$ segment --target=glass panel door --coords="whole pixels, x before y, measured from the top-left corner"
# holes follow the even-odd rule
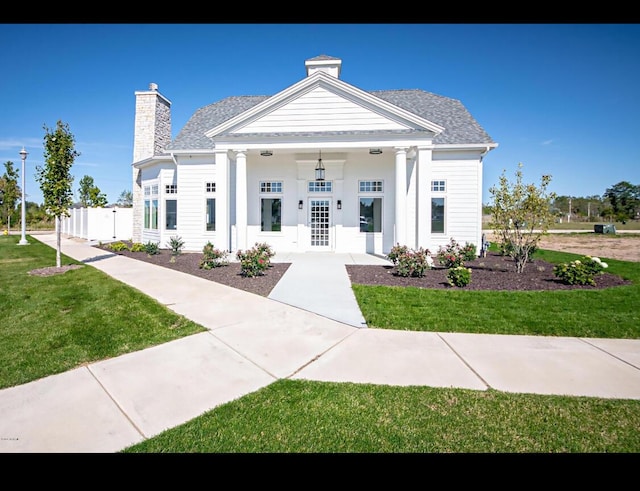
[[[329,199],[310,199],[309,211],[309,215],[311,239],[311,247],[315,249],[330,249],[330,224],[331,220],[330,213],[331,208]]]

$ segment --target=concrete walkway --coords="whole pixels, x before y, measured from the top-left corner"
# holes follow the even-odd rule
[[[368,254],[312,253],[283,253],[275,256],[274,261],[282,262],[291,264],[288,270],[269,295],[270,299],[300,308],[355,327],[367,327],[366,322],[361,312],[352,289],[350,280],[345,269],[345,265],[370,264],[391,265],[389,261],[383,258]]]
[[[23,385],[0,390],[0,452],[24,453],[29,452],[115,452],[199,416],[204,412],[284,378],[337,382],[446,387],[512,392],[629,399],[640,399],[640,340],[629,340],[414,332],[355,328],[361,320],[359,312],[349,311],[350,298],[339,304],[333,294],[345,295],[344,256],[289,256],[294,262],[271,298],[266,298],[186,274],[94,248],[86,242],[62,238],[62,253],[96,268],[158,300],[171,309],[203,325],[208,331],[108,360],[100,361]],[[315,275],[324,277],[313,286],[312,303],[297,291],[312,287],[306,279]],[[55,248],[55,235],[37,235],[37,239]],[[334,285],[320,271],[335,272]],[[332,258],[343,267],[330,264]],[[352,257],[349,261],[366,260]]]

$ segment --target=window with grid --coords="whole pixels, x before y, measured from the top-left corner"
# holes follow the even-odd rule
[[[383,182],[380,180],[363,180],[359,182],[359,192],[383,192]]]
[[[176,194],[177,192],[177,184],[168,184],[170,185],[165,185],[165,194]]]
[[[431,181],[431,191],[434,192],[445,192],[446,188],[446,185],[444,180],[435,180]]]
[[[325,192],[329,193],[332,192],[332,181],[310,181],[308,184],[308,193],[318,193]]]
[[[282,193],[283,185],[281,181],[260,181],[260,193]]]

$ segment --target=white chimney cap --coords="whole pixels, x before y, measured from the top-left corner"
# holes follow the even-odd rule
[[[155,83],[150,83],[149,85],[149,89],[153,91],[157,91],[158,89],[158,85]]]

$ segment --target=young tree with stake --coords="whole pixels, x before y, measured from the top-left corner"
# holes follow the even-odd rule
[[[69,209],[73,203],[73,194],[72,190],[73,176],[70,171],[76,157],[81,155],[74,149],[75,139],[69,129],[69,125],[59,120],[54,131],[45,126],[44,149],[45,163],[44,167],[36,166],[36,179],[40,184],[44,200],[44,206],[50,216],[55,217],[56,227],[56,267],[61,267],[61,216],[69,216]]]

